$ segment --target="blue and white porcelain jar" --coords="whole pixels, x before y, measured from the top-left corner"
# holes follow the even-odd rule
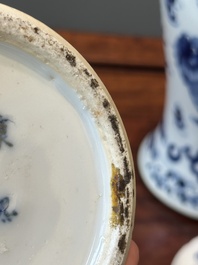
[[[155,130],[146,137],[140,147],[138,158],[139,169],[142,177],[145,183],[152,192],[163,202],[175,210],[183,214],[193,218],[198,219],[198,0],[161,0],[161,12],[164,42],[165,57],[167,62],[166,75],[167,83],[166,88],[167,90],[164,111],[162,120]]]

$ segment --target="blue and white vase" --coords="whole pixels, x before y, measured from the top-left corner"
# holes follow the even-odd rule
[[[192,238],[189,242],[182,246],[176,254],[171,264],[172,265],[197,265],[198,263],[198,236]]]
[[[198,219],[198,0],[161,0],[161,13],[164,43],[165,58],[167,63],[166,74],[166,98],[163,116],[162,120],[154,131],[149,134],[143,141],[140,147],[138,157],[138,163],[141,176],[145,183],[154,195],[166,204],[175,210],[183,214],[193,218]]]

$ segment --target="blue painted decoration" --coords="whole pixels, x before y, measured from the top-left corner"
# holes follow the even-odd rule
[[[196,191],[196,187],[192,186],[186,181],[185,181],[183,176],[182,176],[177,172],[173,170],[168,170],[162,173],[159,169],[158,167],[154,166],[151,165],[150,170],[150,175],[155,182],[156,186],[167,193],[167,195],[172,194],[176,195],[176,196],[181,203],[185,203],[190,205],[193,208],[198,208],[198,197]]]
[[[179,148],[178,149],[176,145],[172,144],[170,144],[169,146],[168,144],[167,151],[167,155],[169,159],[173,162],[176,162],[180,160],[181,158],[182,153],[180,149]]]
[[[151,154],[153,159],[157,158],[158,154],[157,150],[155,146],[155,137],[153,132],[150,136],[149,141],[149,145],[148,143],[149,147],[149,148],[151,152]]]
[[[159,129],[160,135],[162,140],[166,141],[166,134],[165,129],[164,122],[162,119],[159,125]]]
[[[19,213],[15,210],[14,210],[10,212],[8,210],[10,201],[9,197],[2,197],[4,198],[0,199],[0,218],[1,222],[5,223],[7,222],[11,222],[15,216],[16,217],[18,214]]]
[[[194,176],[198,179],[198,151],[197,151],[193,153],[191,147],[187,146],[180,147],[175,144],[171,143],[173,144],[167,144],[167,157],[170,161],[170,162],[174,163],[178,162],[177,163],[181,162],[182,164],[182,159],[184,159],[187,163],[189,165],[189,169]]]
[[[185,125],[182,111],[180,107],[178,106],[176,106],[174,112],[174,116],[175,124],[178,129],[183,130],[185,127]]]
[[[179,38],[176,43],[176,56],[178,68],[183,79],[187,86],[192,100],[196,108],[198,109],[198,37],[191,37],[186,34],[182,34]]]
[[[166,6],[169,18],[173,24],[174,23],[176,22],[176,13],[175,8],[177,0],[166,0]]]
[[[198,151],[193,154],[192,153],[191,148],[189,147],[185,147],[184,150],[185,155],[186,153],[186,157],[187,157],[190,164],[190,168],[191,172],[197,177],[198,180]]]
[[[2,143],[4,143],[9,147],[13,147],[13,144],[7,140],[7,135],[8,137],[7,133],[8,125],[7,125],[10,120],[6,118],[1,115],[0,116],[0,149],[2,145]]]
[[[147,164],[147,168],[149,171],[151,177],[155,183],[156,187],[157,187],[167,193],[167,197],[170,194],[174,194],[182,204],[184,203],[189,205],[193,208],[198,209],[198,200],[197,187],[192,183],[187,181],[185,177],[182,173],[177,171],[175,165],[179,165],[185,163],[188,167],[189,173],[190,171],[195,178],[195,181],[198,180],[198,150],[194,150],[194,148],[184,144],[183,146],[179,145],[175,143],[170,143],[166,142],[165,148],[166,146],[165,160],[170,162],[168,163],[173,166],[168,168],[164,168],[161,158],[162,155],[160,149],[158,151],[157,146],[156,137],[155,133],[151,133],[149,139],[148,146],[152,159],[154,159]],[[177,110],[177,126],[183,127],[183,120],[182,115],[180,110]],[[164,127],[163,124],[159,131],[160,138],[157,139],[160,141],[164,141]]]
[[[197,126],[198,126],[198,118],[196,117],[191,117],[192,122]]]

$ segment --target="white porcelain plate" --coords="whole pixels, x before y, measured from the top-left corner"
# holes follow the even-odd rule
[[[0,264],[7,265],[66,265],[95,264],[103,265],[124,264],[131,236],[133,224],[135,196],[134,175],[129,144],[119,115],[106,89],[94,71],[76,50],[52,30],[34,19],[20,12],[0,4],[0,168]]]

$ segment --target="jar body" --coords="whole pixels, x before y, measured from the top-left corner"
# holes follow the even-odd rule
[[[162,120],[154,131],[145,138],[140,147],[138,158],[139,169],[142,177],[146,184],[155,195],[166,204],[177,211],[190,217],[198,219],[198,1],[180,0],[161,0],[161,13],[165,56],[166,60],[166,96]]]

